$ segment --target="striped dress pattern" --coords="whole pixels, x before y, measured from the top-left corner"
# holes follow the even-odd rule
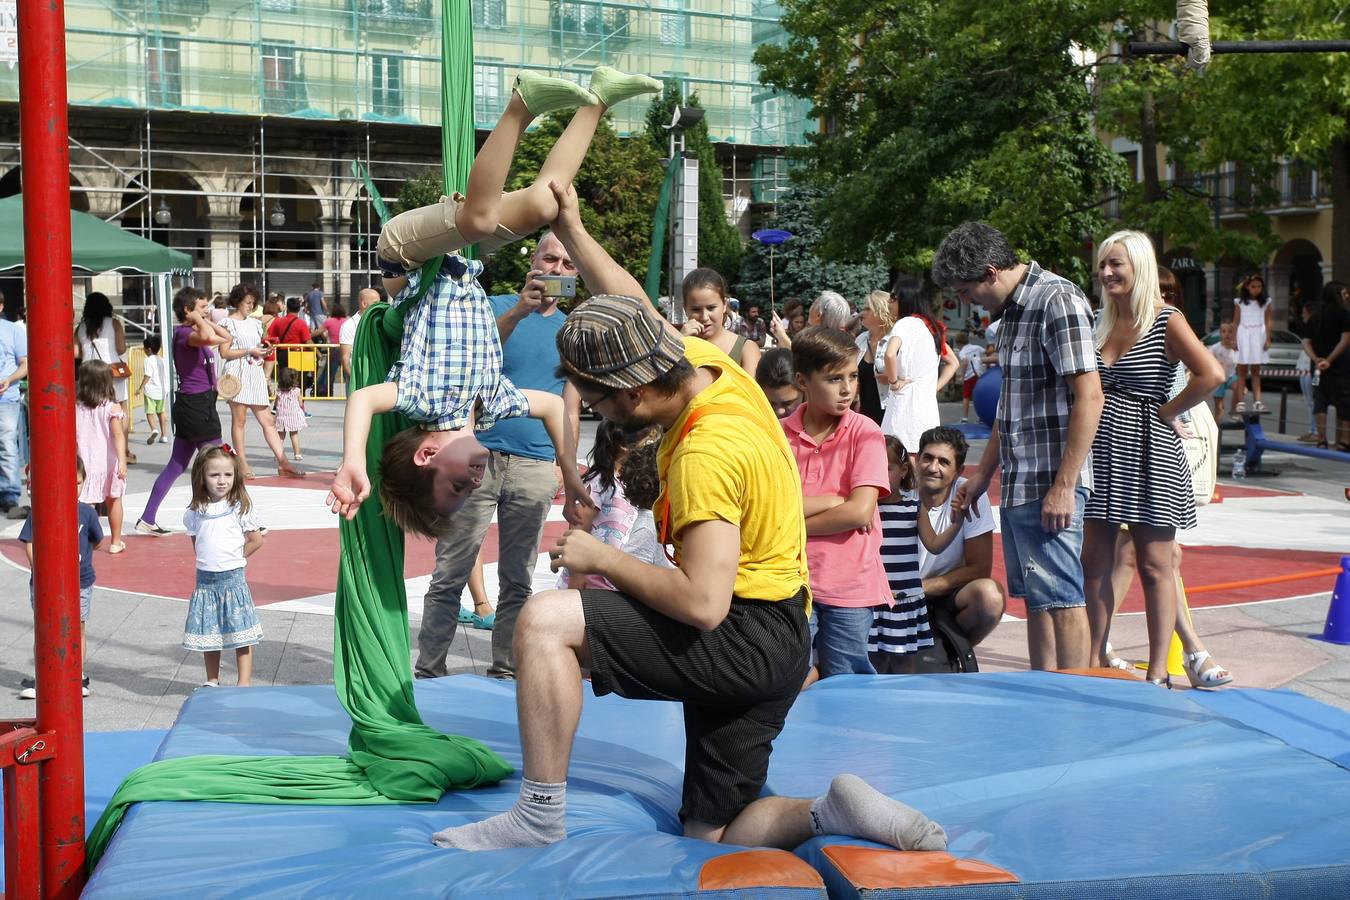
[[[1147,332],[1112,366],[1105,366],[1098,351],[1098,366],[1105,396],[1105,405],[1092,447],[1093,491],[1085,507],[1084,518],[1118,523],[1189,529],[1196,524],[1191,472],[1179,435],[1159,418],[1158,410],[1168,399],[1175,375],[1175,363],[1168,360],[1165,342],[1166,322],[1177,310],[1165,305]]]
[[[894,606],[880,605],[874,607],[873,623],[869,635],[868,651],[896,654],[910,653],[934,645],[920,576],[918,527],[917,521],[919,502],[917,492],[902,492],[894,502],[882,501],[878,506],[882,528],[881,557],[895,602]]]

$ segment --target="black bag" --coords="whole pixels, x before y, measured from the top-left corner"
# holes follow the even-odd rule
[[[175,391],[172,407],[172,420],[175,436],[189,442],[197,443],[207,441],[220,440],[222,436],[221,426],[216,406],[217,402],[217,393],[214,389],[204,392],[187,394]]]
[[[979,672],[978,665],[973,647],[960,628],[953,615],[945,605],[936,605],[930,602],[928,606],[930,628],[934,638],[934,644],[913,654],[913,673],[946,673]]]

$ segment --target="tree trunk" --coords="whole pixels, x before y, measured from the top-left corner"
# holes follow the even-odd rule
[[[1333,141],[1331,147],[1331,185],[1332,227],[1331,250],[1332,278],[1343,281],[1350,281],[1350,136],[1342,136]]]
[[[1140,112],[1140,129],[1141,163],[1144,198],[1146,204],[1150,207],[1162,198],[1162,194],[1158,166],[1158,149],[1157,145],[1154,100],[1150,90],[1144,94]],[[1149,232],[1154,244],[1160,262],[1165,252],[1164,234],[1159,230],[1155,229]]]

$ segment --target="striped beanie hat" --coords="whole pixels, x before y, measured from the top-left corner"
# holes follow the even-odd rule
[[[587,379],[613,388],[628,389],[649,384],[665,374],[684,357],[683,340],[666,327],[666,322],[648,302],[629,296],[600,294],[594,296],[569,313],[556,339],[560,360],[566,370]]]

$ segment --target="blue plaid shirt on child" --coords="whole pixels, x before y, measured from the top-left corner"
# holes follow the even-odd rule
[[[491,304],[476,279],[483,269],[481,262],[450,254],[428,292],[405,317],[400,359],[391,369],[387,380],[398,382],[396,409],[428,432],[460,429],[468,425],[476,403],[480,404],[474,423],[475,430],[485,430],[499,419],[529,415],[529,403],[520,391],[502,373],[502,351]],[[408,284],[392,301],[395,305],[416,294],[420,284],[420,271],[408,272]]]

